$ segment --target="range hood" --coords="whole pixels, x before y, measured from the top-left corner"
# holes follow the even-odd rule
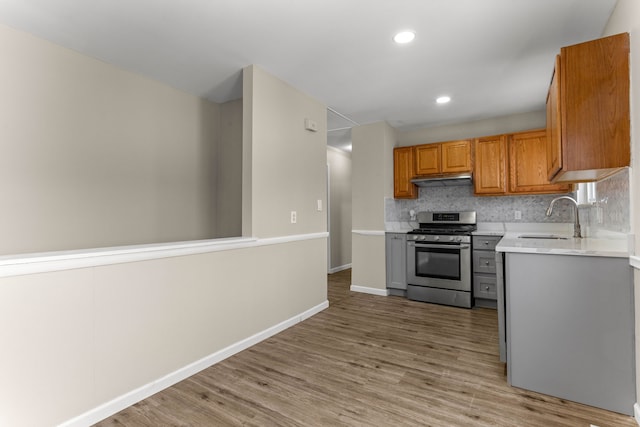
[[[425,177],[420,177],[412,179],[410,181],[420,187],[434,187],[455,186],[472,185],[472,173],[463,173],[465,174],[451,175],[445,175]]]

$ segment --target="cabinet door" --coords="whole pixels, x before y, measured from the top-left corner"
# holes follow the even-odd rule
[[[471,164],[471,140],[463,140],[461,141],[453,141],[442,143],[441,148],[442,173],[452,173],[471,172],[472,169]]]
[[[427,144],[423,145],[415,146],[415,152],[416,166],[415,171],[417,175],[424,175],[437,174],[441,173],[441,144]]]
[[[561,49],[559,74],[561,121],[562,169],[555,179],[570,182],[591,181],[605,177],[630,164],[630,107],[629,88],[630,84],[629,71],[629,33],[624,33],[566,47]]]
[[[560,56],[556,56],[556,63],[547,98],[546,108],[547,122],[546,134],[547,134],[547,177],[550,182],[562,168],[561,124],[561,115],[559,102],[560,96],[559,76],[560,72]]]
[[[496,273],[495,252],[493,251],[473,250],[473,268],[474,273],[483,273],[494,274]]]
[[[386,262],[386,274],[387,288],[406,290],[407,285],[406,278],[406,234],[402,233],[387,233],[385,240]]]
[[[416,198],[418,193],[417,186],[409,181],[414,177],[414,168],[413,147],[398,147],[394,149],[394,198]]]
[[[571,188],[566,184],[554,184],[550,183],[547,177],[547,151],[546,130],[524,132],[510,135],[508,143],[509,145],[509,192],[514,193],[555,193],[568,192]]]
[[[484,299],[497,300],[497,280],[495,275],[483,275],[474,275],[474,297]]]
[[[506,193],[506,176],[505,172],[506,164],[506,135],[497,135],[499,136],[477,138],[474,142],[474,188],[475,194],[482,195],[497,195]]]
[[[472,247],[476,250],[487,250],[494,251],[496,246],[503,236],[493,236],[477,235],[473,235],[472,238]]]

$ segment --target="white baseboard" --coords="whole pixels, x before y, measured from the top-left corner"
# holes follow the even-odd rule
[[[354,292],[357,292],[371,294],[381,296],[387,296],[389,295],[387,290],[386,289],[382,289],[366,287],[354,285],[351,285],[350,290]]]
[[[254,335],[229,346],[190,364],[152,382],[142,386],[86,412],[59,425],[59,427],[81,427],[90,426],[152,395],[177,383],[209,367],[274,335],[298,323],[303,321],[327,308],[330,304],[326,301],[317,306]]]
[[[347,264],[329,269],[329,274],[337,273],[338,272],[352,268],[352,264],[350,263],[348,264]]]
[[[640,427],[640,405],[637,403],[635,403],[634,406],[634,417],[636,421],[636,422]]]

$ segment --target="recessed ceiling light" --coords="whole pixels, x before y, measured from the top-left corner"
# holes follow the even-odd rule
[[[444,104],[450,102],[451,98],[448,96],[441,96],[436,99],[436,102],[439,104]]]
[[[416,34],[412,31],[403,31],[398,33],[393,37],[394,41],[399,44],[405,44],[410,42],[414,40]]]

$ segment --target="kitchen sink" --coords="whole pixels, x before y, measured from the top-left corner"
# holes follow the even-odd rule
[[[519,235],[518,238],[525,239],[549,239],[562,240],[566,240],[570,239],[568,237],[552,234],[533,234],[529,235]]]

